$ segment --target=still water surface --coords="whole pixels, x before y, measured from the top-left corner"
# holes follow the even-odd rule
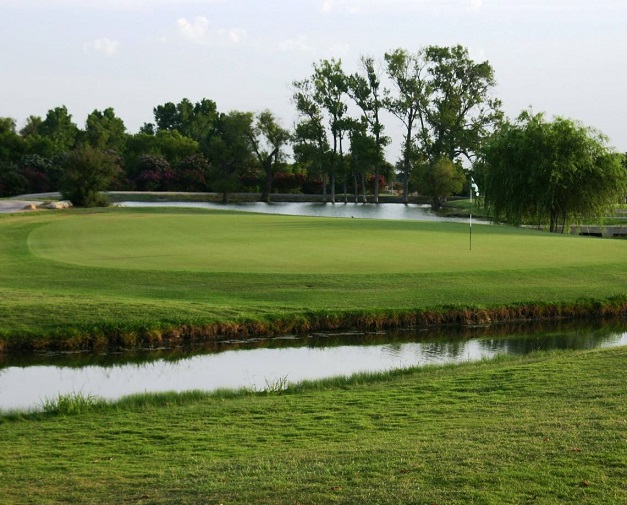
[[[464,218],[452,218],[439,216],[432,211],[429,205],[388,203],[374,204],[337,203],[333,204],[329,203],[281,202],[274,203],[250,202],[225,204],[209,202],[144,202],[126,201],[118,204],[127,207],[177,207],[200,208],[219,210],[229,210],[259,213],[304,216],[353,218],[429,221],[469,222]]]
[[[625,323],[611,326],[593,326],[571,323],[564,323],[532,328],[521,327],[511,330],[478,328],[443,336],[415,330],[386,334],[343,334],[319,335],[301,339],[294,338],[215,344],[211,352],[188,349],[137,351],[125,354],[58,354],[0,357],[0,410],[40,409],[43,399],[74,392],[114,399],[131,394],[148,392],[198,390],[212,391],[221,388],[248,388],[261,391],[271,388],[284,381],[290,382],[427,365],[481,360],[503,354],[524,354],[538,350],[579,349],[627,345],[627,328]]]

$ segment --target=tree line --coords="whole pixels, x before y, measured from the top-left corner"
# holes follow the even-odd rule
[[[311,75],[292,83],[291,100],[299,116],[293,128],[285,128],[272,112],[220,112],[213,100],[169,102],[153,108],[154,122],[146,123],[132,135],[112,108],[90,113],[83,128],[76,126],[65,105],[48,111],[45,118],[30,116],[19,132],[12,118],[0,118],[0,196],[60,190],[77,205],[101,205],[100,190],[211,191],[221,193],[225,200],[232,191],[260,192],[262,201],[269,201],[273,191],[322,193],[324,201],[349,200],[378,202],[382,185],[394,181],[405,203],[413,190],[430,198],[435,209],[450,195],[468,192],[472,171],[480,188],[485,188],[485,201],[500,219],[517,223],[531,220],[553,224],[604,210],[626,193],[624,156],[612,152],[601,135],[570,120],[558,118],[551,124],[527,111],[513,122],[503,116],[500,101],[492,96],[496,82],[493,69],[488,62],[475,62],[464,47],[427,46],[413,53],[401,48],[386,52],[381,60],[363,56],[357,72],[346,72],[340,60],[333,59],[314,62]],[[389,162],[384,150],[391,141],[381,117],[390,112],[402,127],[400,159]],[[606,184],[588,184],[575,196],[569,186],[600,177]],[[546,124],[532,134],[515,136],[517,129]],[[540,195],[549,185],[542,178],[556,181],[551,194]],[[579,205],[593,191],[595,204]],[[543,139],[543,149],[537,149],[540,135]],[[570,170],[569,177],[561,177],[562,170]],[[534,185],[521,183],[533,177]],[[513,176],[519,164],[521,174]]]

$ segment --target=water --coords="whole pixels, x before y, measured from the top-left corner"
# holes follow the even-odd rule
[[[240,211],[258,213],[305,216],[353,218],[429,221],[469,222],[464,218],[452,218],[439,216],[432,211],[429,205],[384,203],[378,204],[372,204],[338,203],[334,204],[293,202],[280,202],[276,203],[252,202],[223,204],[211,202],[146,202],[126,201],[118,204],[127,207],[182,207]],[[477,222],[488,222],[472,219]]]
[[[259,391],[272,388],[285,381],[291,382],[427,365],[481,360],[503,354],[525,354],[533,351],[557,349],[582,349],[627,345],[627,323],[603,327],[566,323],[558,323],[537,327],[452,329],[447,337],[439,334],[442,330],[368,334],[362,333],[317,335],[302,339],[288,338],[210,344],[211,352],[204,349],[140,350],[119,354],[33,354],[25,356],[0,356],[0,410],[23,410],[40,408],[44,399],[75,392],[112,399],[136,393],[168,391],[202,390],[210,391],[222,388],[247,388]]]

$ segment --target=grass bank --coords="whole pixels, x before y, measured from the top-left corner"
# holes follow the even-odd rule
[[[356,326],[373,328],[400,325],[473,324],[515,319],[618,315],[627,311],[627,242],[557,235],[499,226],[473,225],[473,248],[469,251],[468,230],[465,224],[296,217],[209,211],[197,209],[118,209],[114,208],[0,216],[0,346],[6,349],[55,347],[76,348],[126,346],[172,339],[243,337],[253,334],[298,332]]]
[[[619,504],[627,502],[627,443],[625,436],[627,413],[627,348],[604,350],[548,353],[479,363],[398,371],[289,386],[287,390],[263,393],[237,392],[166,394],[132,397],[114,404],[63,405],[67,412],[83,407],[83,412],[73,415],[56,413],[0,417],[3,441],[0,445],[0,488],[7,503],[207,503],[211,504],[294,503],[392,504],[541,503]]]

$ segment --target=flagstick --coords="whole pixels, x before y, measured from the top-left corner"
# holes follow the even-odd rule
[[[472,182],[470,185],[470,206],[469,227],[469,234],[470,246],[469,250],[472,250],[472,192],[473,194]]]

